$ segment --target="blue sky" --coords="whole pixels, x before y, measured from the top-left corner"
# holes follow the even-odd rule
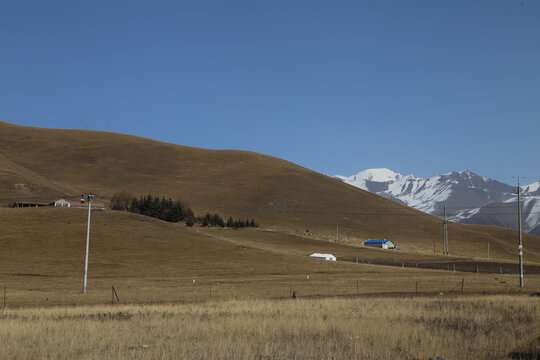
[[[403,173],[427,176],[467,169],[511,184],[513,175],[527,176],[526,184],[540,179],[540,2],[531,0],[439,1],[368,0],[356,1],[74,1],[0,1],[0,120],[22,125],[111,131],[136,135],[179,144],[206,148],[250,150],[276,156],[326,174],[350,175],[366,168],[385,167]]]

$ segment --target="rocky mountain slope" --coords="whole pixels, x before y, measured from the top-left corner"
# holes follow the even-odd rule
[[[476,174],[470,171],[452,172],[448,174],[435,176],[431,178],[422,178],[411,175],[403,175],[384,168],[365,170],[349,177],[336,175],[335,177],[349,184],[407,205],[430,214],[443,217],[443,206],[446,205],[448,218],[452,221],[471,224],[495,225],[517,229],[517,188]],[[524,231],[540,236],[540,181],[529,185],[521,187],[523,226]]]

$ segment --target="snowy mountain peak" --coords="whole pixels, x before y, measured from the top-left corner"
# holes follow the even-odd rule
[[[386,168],[377,168],[365,170],[355,175],[356,180],[366,180],[370,181],[379,182],[394,181],[404,176],[403,175],[392,171]]]
[[[385,168],[365,170],[349,177],[336,175],[335,177],[349,184],[390,199],[400,202],[417,209],[441,217],[443,204],[449,208],[448,215],[450,220],[459,222],[485,224],[514,227],[514,223],[508,222],[511,218],[501,210],[517,201],[515,187],[484,177],[480,176],[469,170],[449,173],[428,178],[419,178],[412,175],[404,175]],[[538,231],[540,236],[540,181],[521,188],[524,207],[530,211],[525,219],[527,231]]]

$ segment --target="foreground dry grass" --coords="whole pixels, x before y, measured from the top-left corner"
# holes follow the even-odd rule
[[[338,299],[262,300],[214,302],[200,304],[120,305],[46,308],[4,309],[0,313],[0,358],[109,359],[127,358],[134,359],[204,358],[271,359],[424,359],[437,355],[449,359],[505,359],[515,351],[529,351],[540,334],[540,309],[537,298],[522,296],[492,296],[476,298],[467,297]]]

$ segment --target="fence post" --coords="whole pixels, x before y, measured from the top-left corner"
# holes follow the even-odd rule
[[[461,289],[462,294],[464,290],[464,277],[462,280]]]
[[[210,283],[209,287],[209,291],[210,301],[212,298],[212,288]]]
[[[416,295],[418,292],[418,281],[416,281],[416,285],[415,289]]]
[[[7,305],[6,300],[7,299],[6,292],[7,294],[6,289],[6,285],[4,285],[4,298],[3,296],[4,302],[3,300],[4,307],[6,307],[6,303]]]
[[[115,296],[117,301],[119,304],[119,298],[115,289],[113,285],[111,288],[112,288],[112,303],[114,303],[114,302]]]

